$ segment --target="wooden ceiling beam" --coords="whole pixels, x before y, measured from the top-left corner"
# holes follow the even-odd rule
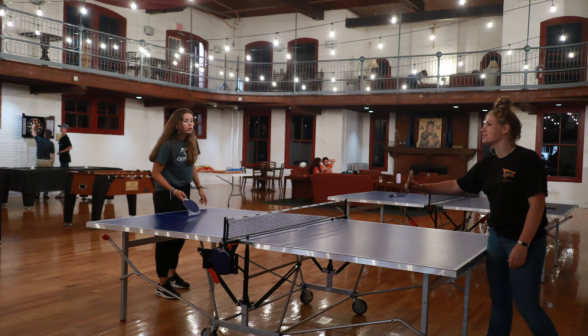
[[[64,94],[86,94],[88,88],[85,86],[66,84],[52,84],[48,85],[30,85],[30,94],[53,94],[57,93]]]
[[[294,106],[291,106],[290,111],[294,113],[304,114],[315,115],[321,115],[322,111],[322,109],[321,108],[308,106],[292,105]]]
[[[522,102],[520,103],[519,104],[519,109],[522,111],[532,115],[536,115],[538,111],[538,107],[535,105],[531,103],[527,102]]]
[[[324,20],[324,10],[316,7],[302,0],[273,0],[277,3],[281,4],[287,8],[307,16],[315,20]]]

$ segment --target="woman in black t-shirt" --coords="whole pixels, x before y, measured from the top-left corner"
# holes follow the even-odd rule
[[[509,336],[511,330],[513,314],[513,300],[522,316],[535,336],[555,336],[557,332],[551,320],[540,305],[539,298],[542,272],[546,251],[546,212],[547,180],[543,162],[535,152],[516,145],[521,135],[521,124],[515,113],[511,111],[512,101],[507,97],[501,97],[495,104],[495,108],[486,117],[484,126],[481,131],[483,144],[492,146],[494,153],[481,160],[461,179],[431,184],[419,184],[411,181],[411,189],[422,193],[457,195],[467,193],[478,194],[481,190],[487,195],[490,203],[489,230],[486,263],[492,303],[492,310],[487,336]]]
[[[152,175],[155,182],[155,191],[153,195],[153,201],[156,214],[161,213],[186,210],[183,204],[183,200],[190,197],[190,182],[195,182],[200,198],[200,204],[207,204],[207,199],[200,181],[194,164],[200,152],[194,131],[194,115],[189,109],[179,109],[171,115],[162,134],[149,157],[153,165]],[[156,263],[156,270],[160,281],[159,285],[178,296],[180,296],[174,288],[188,289],[190,285],[179,276],[176,271],[179,259],[179,254],[184,244],[185,239],[176,239],[168,241],[156,243],[155,255]],[[157,287],[156,295],[169,299],[175,299],[175,297]]]

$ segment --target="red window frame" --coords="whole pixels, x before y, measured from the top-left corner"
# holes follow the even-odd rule
[[[125,102],[124,98],[115,98],[92,95],[62,95],[62,122],[65,123],[66,117],[65,102],[66,99],[84,100],[88,102],[89,113],[89,128],[70,127],[69,132],[74,133],[97,134],[124,135],[125,107]],[[114,103],[118,105],[119,130],[107,130],[98,128],[98,102]],[[111,118],[114,116],[108,116]]]
[[[197,125],[202,125],[202,133],[200,136],[197,132],[195,136],[199,139],[206,139],[207,135],[207,108],[201,107],[190,108],[194,115],[201,114],[203,118],[199,121],[195,120],[194,125],[194,129],[197,130]],[[167,123],[170,115],[179,108],[173,108],[167,107],[169,108],[164,108],[164,127]]]
[[[547,47],[547,31],[549,26],[576,23],[582,23],[582,43],[588,42],[588,18],[573,16],[561,16],[563,17],[558,17],[541,22],[540,27],[540,47]],[[547,53],[545,49],[541,49],[539,57],[540,61],[539,65],[545,68],[546,63],[546,59]],[[587,74],[586,73],[586,68],[581,71],[581,81],[586,81]],[[588,66],[588,61],[585,56],[582,59],[582,67]],[[545,84],[545,75],[539,77],[539,84]],[[587,52],[584,48],[583,53]]]
[[[288,52],[291,56],[290,60],[288,60],[288,64],[287,69],[289,79],[295,78],[292,76],[293,72],[293,63],[295,60],[295,54],[294,49],[295,45],[297,46],[305,44],[315,44],[315,54],[314,61],[318,61],[318,55],[319,51],[318,44],[318,40],[310,38],[297,38],[299,39],[292,40],[288,42]],[[301,65],[297,67],[297,71],[303,73],[317,73],[317,62],[314,62],[311,66],[304,69],[299,69],[304,66]],[[296,60],[296,62],[300,62],[300,60]],[[300,78],[300,80],[304,80],[304,78]]]
[[[311,153],[311,160],[315,158],[316,129],[316,115],[293,113],[289,111],[286,111],[286,124],[285,147],[285,152],[284,167],[287,169],[295,169],[300,167],[293,165],[289,165],[290,159],[290,141],[306,142],[310,142],[307,140],[291,140],[292,116],[301,116],[305,117],[312,116],[313,118],[313,137],[311,141],[312,148]],[[308,163],[309,167],[312,162],[311,162]]]
[[[181,46],[187,53],[181,55],[177,66],[173,66],[173,59],[171,59],[169,54],[166,54],[166,60],[167,68],[177,71],[186,71],[186,68],[190,68],[190,58],[186,54],[193,54],[195,50],[191,50],[190,41],[194,42],[193,46],[197,46],[198,43],[202,43],[204,48],[204,55],[198,55],[204,58],[204,72],[200,72],[200,66],[197,71],[200,79],[198,85],[194,85],[197,87],[207,88],[208,69],[209,65],[208,54],[208,41],[194,34],[180,30],[166,30],[166,48],[170,49],[169,42],[169,38],[172,37],[181,40]],[[175,73],[171,73],[171,81],[175,83],[179,83],[188,85],[188,77],[189,76]],[[196,68],[194,66],[190,71],[195,75]],[[196,62],[196,58],[192,61]]]
[[[248,122],[250,117],[255,116],[268,116],[268,144],[267,149],[268,153],[267,157],[267,161],[271,161],[271,110],[254,110],[256,111],[249,110],[245,110],[243,114],[243,144],[242,161],[244,165],[251,165],[254,163],[247,163],[247,148],[249,137],[249,133]],[[255,162],[256,164],[261,162]]]
[[[110,43],[117,43],[113,40],[105,41],[109,45],[107,54],[100,47],[100,43],[95,43],[99,41],[94,41],[90,48],[87,48],[87,44],[83,44],[83,51],[89,53],[97,55],[95,59],[88,55],[83,55],[81,61],[83,66],[92,68],[109,67],[117,72],[122,73],[126,73],[126,68],[125,64],[121,62],[111,61],[105,65],[105,60],[98,56],[105,56],[116,59],[126,60],[126,40],[121,39],[119,49],[113,51],[110,47]],[[90,22],[91,26],[86,28],[99,31],[100,16],[104,16],[119,21],[119,36],[126,38],[127,26],[127,19],[121,15],[113,11],[95,4],[82,2],[88,11],[88,15],[92,16]],[[67,22],[67,7],[77,8],[79,13],[79,7],[83,4],[80,1],[67,1],[63,7],[63,20]],[[73,57],[71,52],[64,51],[63,56],[64,60]],[[63,42],[63,48],[72,50],[64,37]],[[67,29],[68,26],[64,26],[63,34],[66,36],[71,33]]]
[[[576,177],[552,177],[548,176],[548,181],[557,182],[565,182],[582,183],[582,175],[584,139],[584,122],[586,106],[578,105],[568,105],[564,104],[561,106],[552,106],[540,107],[537,114],[536,137],[536,152],[541,156],[543,133],[543,118],[545,114],[553,114],[557,113],[561,114],[569,112],[579,114],[578,127],[578,138],[576,160]],[[555,144],[546,144],[550,146]],[[561,144],[557,144],[558,146],[562,146]]]
[[[245,55],[251,55],[251,50],[257,47],[270,47],[270,63],[273,63],[273,43],[266,41],[258,41],[249,43],[245,47]],[[263,85],[264,90],[262,91],[266,91],[269,87],[269,83],[249,83],[245,82],[245,91],[251,91],[252,89],[256,89]],[[261,65],[260,68],[266,70],[264,75],[267,81],[274,80],[274,76],[271,64],[266,66]],[[245,76],[250,76],[253,68],[253,67],[257,66],[248,62],[258,62],[258,60],[251,59],[253,60],[245,62]],[[260,78],[255,78],[249,77],[253,81],[258,81]],[[254,91],[260,91],[259,89]]]
[[[373,148],[375,143],[375,119],[386,119],[386,133],[385,146],[387,146],[389,141],[390,113],[370,113],[370,131],[369,154],[369,164],[370,170],[374,170],[387,171],[388,169],[388,155],[384,153],[384,167],[373,167],[373,160],[374,152]]]

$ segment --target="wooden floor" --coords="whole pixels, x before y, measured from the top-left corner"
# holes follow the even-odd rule
[[[73,228],[62,227],[62,202],[53,198],[36,202],[32,211],[24,211],[20,198],[11,198],[2,211],[2,244],[0,250],[0,335],[41,335],[45,336],[68,335],[198,335],[210,322],[205,316],[178,301],[170,301],[154,296],[155,288],[136,276],[129,279],[129,301],[127,322],[119,321],[120,258],[110,244],[100,238],[105,232],[86,229],[84,223],[90,219],[90,205],[77,202]],[[561,245],[557,268],[548,266],[541,296],[541,303],[555,323],[560,335],[588,335],[588,242],[587,209],[575,210],[574,219],[562,226]],[[400,318],[419,329],[421,289],[363,297],[369,307],[364,316],[355,316],[348,301],[305,325],[310,328],[316,328],[386,319]],[[429,335],[461,335],[463,307],[463,293],[447,284],[432,292],[430,300]],[[183,297],[210,311],[212,307],[197,242],[188,241],[183,249],[178,272],[192,285],[192,289],[180,291]],[[484,264],[479,264],[473,269],[470,304],[469,335],[486,335],[491,306]],[[367,266],[359,287],[361,292],[420,284],[423,275]],[[296,294],[288,307],[285,324],[289,325],[307,318],[319,310],[342,299],[341,295],[314,291],[314,301],[309,305],[303,305]],[[309,335],[415,335],[398,322],[382,325],[333,330]],[[251,325],[275,329],[284,308],[282,299],[251,313]],[[131,259],[145,275],[156,281],[153,244],[131,249]],[[232,198],[231,208],[274,210],[281,207],[257,203],[262,200],[277,198],[279,193],[253,195],[247,190],[247,201],[243,206],[238,198]],[[253,250],[251,258],[267,267],[294,260],[292,255]],[[215,185],[206,188],[211,207],[226,207],[229,186]],[[352,288],[360,267],[352,264],[334,279],[334,286]],[[113,203],[105,206],[105,218],[128,216],[125,197],[116,197]],[[270,274],[256,279],[251,288],[251,299],[258,298],[277,279]],[[218,305],[222,316],[228,316],[238,311],[219,285]],[[324,283],[323,276],[310,262],[303,266],[306,282]],[[153,208],[150,194],[138,197],[138,214],[153,214]],[[515,313],[512,335],[523,336],[531,333],[519,314]],[[353,219],[379,221],[378,214],[354,214]],[[242,283],[239,276],[227,276],[228,284],[236,288]],[[548,265],[553,263],[553,240],[549,238],[550,253],[547,258]],[[417,222],[422,226],[431,226],[430,219],[422,217]],[[238,332],[221,330],[222,335],[244,335]],[[121,233],[109,232],[116,241],[120,242]],[[286,293],[288,286],[283,286],[273,297]],[[141,235],[131,234],[131,240]]]

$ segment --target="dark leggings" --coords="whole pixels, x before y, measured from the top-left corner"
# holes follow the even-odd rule
[[[168,273],[170,269],[176,269],[179,261],[179,254],[184,244],[185,240],[183,239],[175,239],[173,240],[156,243],[155,253],[156,269],[158,277],[163,278],[168,277]],[[156,214],[170,212],[187,210],[178,198],[174,196],[170,199],[170,192],[166,190],[167,191],[158,191],[153,193],[153,201]],[[183,186],[177,189],[184,192],[189,199],[190,197],[190,185]]]

